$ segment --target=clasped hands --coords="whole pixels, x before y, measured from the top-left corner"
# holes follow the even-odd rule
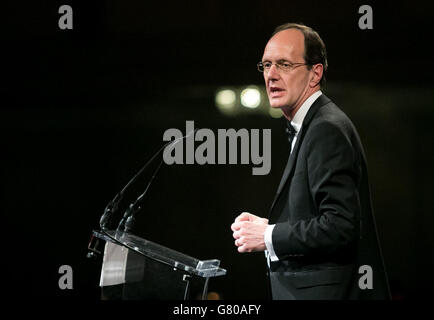
[[[233,237],[235,240],[235,244],[238,248],[237,249],[239,253],[262,251],[266,250],[264,238],[265,231],[268,225],[268,219],[258,217],[258,216],[246,212],[242,212],[238,217],[237,216],[234,222],[231,226],[233,233]]]

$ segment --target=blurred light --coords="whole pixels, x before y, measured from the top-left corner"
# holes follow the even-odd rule
[[[219,293],[215,292],[209,292],[207,295],[207,300],[221,300],[221,295]]]
[[[283,114],[280,108],[274,108],[270,107],[269,110],[269,115],[273,118],[279,118],[283,116]]]
[[[222,90],[218,91],[215,97],[215,101],[218,108],[227,110],[228,109],[232,109],[235,105],[236,99],[236,95],[234,91],[229,89],[224,89],[226,90]]]
[[[241,104],[246,107],[249,108],[254,108],[258,107],[261,101],[261,96],[259,90],[256,88],[251,87],[244,89],[241,93]]]

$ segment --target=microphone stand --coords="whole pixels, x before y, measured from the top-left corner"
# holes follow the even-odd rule
[[[168,146],[172,149],[180,140],[187,138],[199,129],[195,129],[183,137],[175,139],[164,144],[131,179],[124,187],[121,191],[117,193],[113,199],[107,204],[101,217],[99,223],[102,234],[103,234],[114,242],[123,245],[118,239],[108,233],[108,229],[106,227],[110,219],[118,210],[119,204],[128,190],[130,189],[131,185],[137,181],[144,171],[154,160],[161,152],[164,149]],[[141,205],[144,201],[144,197],[148,190],[152,182],[161,168],[164,159],[162,159],[154,172],[143,193],[129,206],[121,220],[116,231],[119,232],[129,232],[132,228],[135,221],[135,214],[141,209]],[[100,255],[102,251],[98,248],[100,242],[93,234],[88,245],[88,251],[87,258],[95,258]]]
[[[168,142],[161,147],[148,161],[140,170],[125,186],[107,205],[105,209],[103,214],[100,219],[100,227],[102,231],[106,231],[106,226],[110,218],[118,209],[119,203],[123,198],[126,192],[134,182],[136,182],[143,173],[144,171],[154,160],[161,152],[165,148],[170,145],[170,148],[172,148],[180,141],[188,137],[194,133],[198,130],[197,128],[184,136]],[[125,212],[123,217],[120,222],[118,226],[117,231],[127,231],[131,230],[135,220],[135,215],[141,208],[140,206],[143,202],[144,197],[148,190],[150,185],[158,173],[160,169],[164,159],[162,159],[159,164],[157,168],[154,172],[144,191],[128,208]]]
[[[102,216],[101,217],[99,222],[101,230],[106,230],[106,226],[108,222],[111,217],[118,209],[119,204],[122,200],[126,192],[130,187],[134,183],[137,181],[144,171],[165,147],[176,140],[167,143],[162,146],[147,162],[139,171],[138,173],[133,176],[131,180],[127,183],[121,191],[116,194],[116,195],[107,205]]]
[[[141,195],[132,203],[130,205],[126,211],[125,211],[124,215],[121,220],[116,231],[120,232],[124,231],[127,232],[131,231],[135,221],[135,216],[137,212],[141,209],[141,205],[144,201],[144,197],[154,179],[160,170],[163,160],[161,160],[158,166],[154,172],[145,189]]]

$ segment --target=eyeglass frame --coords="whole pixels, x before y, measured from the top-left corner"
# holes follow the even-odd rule
[[[288,72],[300,66],[307,65],[313,65],[310,63],[294,63],[287,61],[284,62],[289,64],[288,69],[284,69],[283,66],[282,68],[283,62],[279,62],[273,63],[270,62],[271,64],[267,71],[268,72],[274,64],[278,70],[282,70],[284,72]],[[265,63],[261,61],[257,63],[257,70],[262,73],[264,73],[266,70],[263,65]],[[261,65],[263,70],[260,69]]]

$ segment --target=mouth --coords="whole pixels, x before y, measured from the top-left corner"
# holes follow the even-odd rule
[[[283,96],[285,90],[283,88],[277,87],[270,87],[269,90],[269,96],[272,98],[277,98]]]

